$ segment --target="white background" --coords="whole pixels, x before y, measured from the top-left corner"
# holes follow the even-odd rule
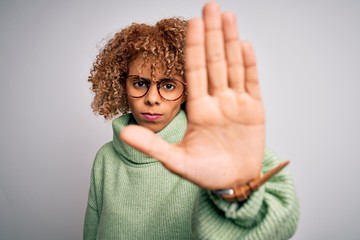
[[[181,16],[188,18],[200,15],[204,1],[186,0],[162,1],[158,0],[146,1],[9,1],[0,1],[0,145],[0,239],[33,240],[73,240],[82,238],[82,228],[89,184],[90,169],[96,152],[103,144],[112,138],[111,124],[93,114],[90,105],[92,97],[87,80],[89,70],[99,49],[112,34],[132,22],[143,22],[152,23],[164,17]],[[253,42],[258,58],[262,90],[267,116],[267,145],[283,158],[293,160],[288,168],[294,177],[301,205],[301,217],[298,230],[293,239],[358,239],[360,232],[358,225],[360,194],[358,183],[360,128],[359,99],[360,81],[360,2],[355,0],[337,1],[272,1],[218,0],[222,8],[236,13],[242,38]]]

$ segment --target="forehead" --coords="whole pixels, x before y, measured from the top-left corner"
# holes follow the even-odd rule
[[[149,77],[153,77],[157,78],[161,77],[166,76],[166,68],[161,60],[153,58],[150,57],[145,59],[142,55],[140,55],[130,62],[129,66],[129,70],[128,74],[131,75],[140,75]],[[172,76],[176,74],[170,74]]]

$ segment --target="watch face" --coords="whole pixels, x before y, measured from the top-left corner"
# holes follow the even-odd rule
[[[233,195],[234,193],[233,189],[224,189],[222,190],[217,190],[213,191],[215,194],[220,196],[225,195]]]

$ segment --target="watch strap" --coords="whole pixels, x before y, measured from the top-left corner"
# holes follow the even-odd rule
[[[263,175],[261,177],[261,175],[245,184],[234,184],[231,188],[227,189],[213,191],[215,194],[221,197],[230,202],[240,201],[239,202],[246,200],[249,197],[251,193],[255,191],[263,184],[276,174],[281,170],[287,165],[288,165],[290,161],[288,160],[281,163]]]

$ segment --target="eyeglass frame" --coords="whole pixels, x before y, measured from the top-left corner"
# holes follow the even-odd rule
[[[140,75],[130,74],[132,75],[127,75],[123,77],[124,81],[123,82],[125,85],[126,88],[126,81],[129,77],[137,77],[140,79],[142,79],[147,81],[150,83],[156,84],[156,88],[159,95],[163,100],[168,101],[175,101],[179,99],[185,94],[186,90],[187,83],[177,79],[166,77],[157,81],[154,81],[144,77],[138,76]],[[184,87],[183,91],[180,96],[175,99],[171,100],[169,100],[163,97],[160,92],[159,83],[167,79],[180,82]],[[140,96],[135,96],[129,95],[127,92],[128,96],[129,96],[133,98],[141,98],[145,96],[148,93],[151,86],[150,84],[149,86],[144,94]]]

